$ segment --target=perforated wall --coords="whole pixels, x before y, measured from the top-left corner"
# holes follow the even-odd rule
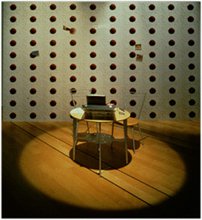
[[[128,109],[135,116],[141,108],[142,93],[146,95],[141,118],[154,120],[159,119],[173,120],[180,119],[199,119],[200,113],[200,2],[116,2],[6,2],[2,2],[3,30],[3,41],[2,45],[3,53],[3,120],[15,121],[69,120],[68,112],[73,108],[72,98],[70,91],[73,87],[76,91],[73,98],[78,106],[86,103],[85,96],[89,92],[107,95],[107,101]]]

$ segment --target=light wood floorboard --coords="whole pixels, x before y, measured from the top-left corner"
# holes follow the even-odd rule
[[[119,126],[115,127],[115,137],[119,140],[115,140],[112,148],[106,144],[102,146],[102,176],[98,176],[98,152],[95,144],[78,142],[76,153],[76,161],[72,161],[72,123],[68,122],[4,122],[2,133],[3,140],[2,144],[3,174],[3,187],[9,196],[7,200],[11,198],[15,201],[19,195],[23,195],[22,199],[29,195],[29,191],[26,184],[42,196],[63,206],[72,210],[71,214],[66,213],[65,217],[80,216],[75,210],[86,210],[82,213],[92,213],[99,212],[98,217],[108,215],[114,217],[122,212],[123,216],[132,215],[147,217],[159,216],[163,213],[166,217],[170,215],[176,215],[174,205],[168,208],[161,209],[160,207],[175,200],[188,183],[194,187],[198,186],[197,171],[192,181],[190,181],[190,170],[193,166],[199,168],[199,144],[200,128],[198,122],[157,122],[154,130],[154,123],[148,122],[142,122],[143,131],[151,131],[145,134],[144,146],[137,140],[141,137],[136,132],[136,150],[135,155],[132,149],[132,143],[130,130],[128,143],[129,147],[129,164],[125,164],[125,160],[123,140],[123,129]],[[40,208],[33,214],[23,214],[40,217],[50,217],[49,214],[52,213],[52,217],[60,217],[55,215],[64,215],[62,211],[58,214],[59,210],[54,207],[54,213],[39,212]],[[101,127],[103,132],[110,134],[111,130],[111,124],[105,124]],[[79,132],[86,132],[86,124],[82,121],[79,126]],[[193,215],[192,211],[181,213],[182,203],[179,207],[181,216],[186,215]],[[193,139],[184,144],[182,137],[187,135]],[[14,214],[18,217],[24,213],[20,213],[21,204],[20,202],[18,211]],[[90,124],[90,131],[95,133],[95,128],[94,124]],[[8,207],[3,210],[4,215],[9,216]],[[183,198],[188,199],[187,195],[183,194]],[[17,189],[9,190],[15,185]],[[197,199],[194,193],[192,200]],[[166,210],[173,210],[168,214]],[[23,190],[23,183],[25,187],[25,193]],[[180,200],[183,204],[187,201]],[[152,128],[155,132],[152,136]],[[35,197],[34,192],[31,198]],[[36,210],[33,208],[32,213]]]

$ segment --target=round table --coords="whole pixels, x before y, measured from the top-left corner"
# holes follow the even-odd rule
[[[76,108],[75,108],[70,111],[70,115],[73,120],[73,160],[75,160],[75,156],[76,146],[79,139],[78,136],[78,122],[82,120],[86,121],[87,122],[93,122],[97,124],[98,126],[98,131],[95,136],[94,134],[93,136],[94,138],[88,134],[86,134],[86,141],[89,142],[94,142],[98,144],[99,158],[99,174],[101,174],[101,144],[105,143],[106,141],[114,139],[113,134],[113,129],[112,132],[111,138],[105,138],[107,137],[106,135],[101,133],[101,124],[104,123],[112,123],[112,126],[114,122],[123,121],[124,123],[123,130],[124,128],[124,140],[126,165],[128,163],[128,159],[127,134],[127,120],[130,116],[130,114],[128,111],[120,109],[121,108],[114,108],[114,118],[113,120],[103,119],[85,119],[85,109],[81,108],[82,107],[78,107]]]

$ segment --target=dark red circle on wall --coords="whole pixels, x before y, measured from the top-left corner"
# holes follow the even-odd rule
[[[96,88],[91,88],[91,94],[96,94],[97,91]]]
[[[116,58],[116,52],[111,52],[110,55],[110,57],[114,58],[115,56]]]
[[[74,22],[78,19],[74,16],[71,16],[70,19],[71,22]]]
[[[34,46],[38,43],[34,40],[31,40],[30,43],[31,46]]]
[[[189,113],[189,117],[192,118],[194,118],[196,115],[196,113],[192,111],[192,112]]]
[[[16,95],[16,91],[17,92],[15,88],[11,88],[10,90],[10,94],[14,95],[15,93]]]
[[[34,4],[31,4],[30,7],[31,10],[34,10],[38,7]]]
[[[170,70],[174,70],[176,68],[175,64],[171,63],[170,65],[169,63],[169,68]]]
[[[168,19],[169,22],[174,22],[175,20],[176,19],[172,16],[169,16]]]
[[[176,113],[174,112],[170,112],[169,116],[171,117],[169,118],[175,118],[176,117]]]
[[[30,101],[30,106],[33,106],[31,107],[36,106],[36,104],[37,104],[35,100],[31,100],[33,101]]]
[[[156,77],[154,76],[150,76],[149,78],[150,82],[152,82],[156,81]]]
[[[150,4],[149,7],[150,10],[155,10],[155,5],[154,4]]]
[[[149,19],[150,22],[155,22],[156,18],[154,16],[150,16]]]
[[[76,5],[74,4],[72,4],[69,6],[71,10],[75,10],[76,9]]]
[[[175,40],[170,40],[169,43],[170,46],[174,46],[175,44]]]
[[[36,69],[36,65],[35,64],[31,64],[30,67],[31,70],[35,70]]]
[[[190,16],[187,18],[188,22],[193,22],[194,21],[194,17],[192,16]]]
[[[97,68],[96,64],[91,64],[90,67],[91,70],[95,70]]]
[[[57,117],[56,113],[52,112],[50,115],[51,120],[52,119],[55,119]]]
[[[130,64],[129,68],[132,70],[135,70],[136,69],[136,65],[134,64]]]
[[[95,40],[91,40],[90,43],[91,46],[95,46],[96,45],[96,41]]]
[[[56,57],[56,53],[55,52],[51,52],[50,55],[51,58],[55,58]]]
[[[155,28],[150,28],[149,31],[150,34],[155,34],[156,31]]]
[[[149,104],[151,105],[149,106],[155,106],[156,105],[156,101],[154,100],[150,100]]]
[[[130,81],[131,82],[135,82],[136,80],[136,78],[133,74],[132,77],[131,75],[129,79]]]
[[[17,30],[15,28],[11,28],[13,29],[10,29],[10,33],[12,34],[16,34]]]
[[[134,16],[130,16],[129,21],[131,22],[135,22],[136,21],[136,17]]]
[[[57,90],[55,88],[51,88],[50,90],[50,94],[53,94],[51,95],[56,94]]]
[[[154,112],[152,112],[149,114],[150,118],[155,118],[156,117],[156,113]]]
[[[135,106],[136,105],[136,101],[134,100],[130,100],[130,106]]]
[[[95,76],[91,76],[90,79],[91,82],[95,82],[96,81],[96,77]]]
[[[191,87],[190,89],[189,87],[189,92],[190,94],[194,94],[195,92],[195,88]]]
[[[51,22],[55,22],[56,20],[56,16],[51,16],[50,19]]]
[[[38,79],[34,76],[31,76],[30,79],[31,82],[34,82]]]
[[[188,68],[191,70],[195,69],[195,64],[192,63],[188,65]]]
[[[37,32],[36,28],[31,28],[30,31],[31,34],[35,34]]]
[[[56,9],[56,5],[55,4],[51,4],[50,7],[51,10],[55,10]]]
[[[74,82],[78,79],[74,76],[71,76],[70,79],[71,82]]]
[[[96,9],[96,5],[95,4],[92,4],[88,7],[92,10],[95,10]]]
[[[96,21],[96,17],[95,16],[91,16],[90,19],[91,22],[95,22]]]
[[[195,43],[195,41],[193,40],[189,40],[188,43],[189,46],[193,46]]]
[[[111,99],[110,104],[117,105],[117,101],[116,100],[112,100]]]
[[[152,70],[156,69],[156,65],[154,64],[150,64],[149,67],[150,70]]]
[[[176,89],[172,87],[169,89],[169,93],[172,94],[174,94],[176,91]]]
[[[95,34],[96,33],[96,29],[95,28],[91,28],[90,31],[91,34]]]
[[[77,40],[71,40],[70,43],[71,46],[75,46],[77,42],[75,41]]]
[[[116,45],[116,41],[115,40],[111,40],[110,43],[111,46],[115,46]]]
[[[17,8],[15,4],[11,4],[10,7],[11,10],[16,10],[16,8]]]
[[[16,53],[15,52],[11,52],[10,55],[11,58],[15,58],[16,57]]]
[[[35,16],[31,16],[33,17],[30,17],[30,21],[33,22],[35,22],[37,20]]]
[[[169,34],[174,34],[175,33],[175,29],[173,28],[169,28],[168,30]]]
[[[136,29],[134,28],[130,28],[129,32],[131,33],[129,34],[135,34],[136,33]]]
[[[110,31],[111,34],[115,34],[116,33],[116,29],[115,28],[111,28]]]
[[[170,58],[174,58],[175,56],[175,52],[170,52],[169,55]]]
[[[11,40],[10,42],[10,46],[15,46],[16,45],[16,41],[15,40]]]
[[[51,82],[55,82],[56,81],[56,77],[55,76],[51,76],[50,79]]]
[[[136,8],[137,7],[133,4],[130,4],[129,7],[130,10],[135,10]]]
[[[116,80],[116,76],[111,76],[110,79],[111,82],[115,82]]]
[[[112,4],[109,6],[110,10],[115,10],[116,9],[116,5],[114,4]]]
[[[17,20],[15,16],[11,16],[13,17],[10,17],[10,21],[12,22],[16,22],[16,20]]]
[[[55,28],[51,28],[50,31],[51,34],[55,34],[56,33],[56,29]]]
[[[31,95],[36,94],[36,92],[37,92],[35,88],[31,88],[30,90],[30,94],[33,94]]]
[[[16,113],[12,112],[13,113],[9,113],[11,114],[9,115],[11,119],[15,119],[16,117]]]
[[[16,68],[17,68],[15,64],[11,64],[10,66],[10,70],[16,70]]]
[[[193,10],[194,8],[195,7],[191,4],[190,3],[187,7],[188,10]]]
[[[56,103],[57,104],[55,100],[51,100],[50,102],[50,106],[54,107],[55,105],[56,107]]]
[[[116,17],[115,16],[111,16],[110,19],[111,22],[115,22],[116,21]]]
[[[96,52],[91,52],[90,55],[91,58],[95,58],[96,56]]]
[[[116,88],[111,88],[110,91],[111,94],[115,94],[116,92]]]
[[[10,106],[14,107],[15,105],[16,107],[16,101],[15,100],[11,100],[10,102]]]
[[[71,52],[70,55],[71,58],[75,58],[77,54],[75,53],[77,52]]]
[[[56,65],[55,64],[51,64],[50,67],[51,70],[55,70],[56,69]]]
[[[172,99],[172,100],[169,101],[169,105],[172,106],[176,105],[176,101]]]
[[[76,64],[71,64],[70,67],[71,70],[75,70],[77,68]]]
[[[12,83],[16,81],[16,77],[15,76],[11,76],[10,78],[10,82],[12,82]]]
[[[195,56],[195,53],[191,51],[191,52],[188,53],[188,55],[191,59],[192,58]]]
[[[130,94],[135,94],[136,93],[136,89],[134,88],[132,88],[129,90]]]
[[[174,82],[176,80],[175,76],[171,75],[169,78],[170,83],[171,82]]]
[[[129,44],[132,46],[134,46],[136,43],[136,41],[134,40],[130,40]]]
[[[156,41],[154,40],[150,40],[149,43],[150,46],[155,46],[156,45]]]
[[[50,43],[51,46],[55,46],[56,45],[56,41],[55,40],[51,40]]]
[[[114,63],[110,65],[110,69],[113,70],[117,69],[116,68],[116,63],[115,65]]]
[[[156,56],[155,51],[154,53],[153,51],[149,53],[150,58],[154,58]]]
[[[154,88],[150,88],[149,92],[151,93],[149,94],[155,94],[156,93],[156,89]]]
[[[172,4],[169,4],[168,7],[169,10],[174,10],[175,8],[176,7]]]

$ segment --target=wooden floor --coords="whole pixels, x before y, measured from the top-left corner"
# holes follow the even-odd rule
[[[102,176],[98,176],[98,153],[96,144],[78,142],[76,153],[76,161],[72,161],[72,122],[15,122],[3,122],[2,127],[2,207],[2,216],[8,218],[16,217],[20,218],[81,217],[125,217],[200,217],[200,122],[171,122],[167,121],[149,122],[144,121],[142,125],[145,137],[143,146],[139,141],[140,135],[136,132],[136,153],[132,152],[132,139],[128,139],[129,163],[125,165],[125,159],[122,128],[118,126],[115,129],[115,140],[112,148],[107,145],[102,145]],[[109,134],[111,130],[111,124],[105,124],[101,127],[103,132]],[[85,123],[81,122],[79,128],[81,133],[87,129]],[[95,126],[91,123],[91,132],[95,132]]]

